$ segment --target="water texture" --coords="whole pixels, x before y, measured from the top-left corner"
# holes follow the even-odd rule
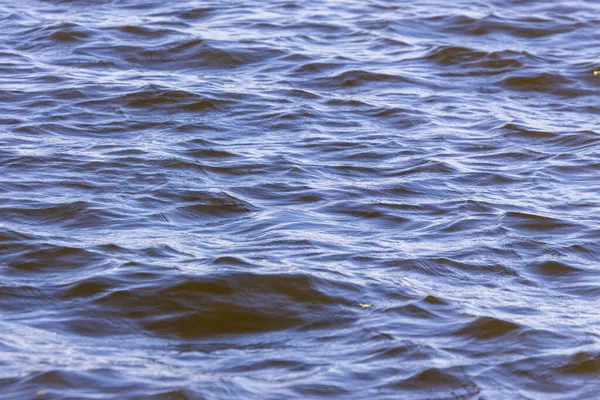
[[[380,0],[312,1],[0,0],[0,398],[10,399],[593,399],[600,388],[600,75],[600,3],[595,0],[394,1]]]

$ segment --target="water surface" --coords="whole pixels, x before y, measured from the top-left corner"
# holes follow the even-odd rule
[[[598,93],[600,85],[600,5],[597,1],[385,1],[306,1],[0,0],[0,397],[7,399],[579,399],[596,397],[600,381],[600,131]]]

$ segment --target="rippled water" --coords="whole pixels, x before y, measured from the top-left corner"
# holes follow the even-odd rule
[[[5,399],[284,399],[553,399],[595,398],[600,384],[600,133],[598,93],[600,77],[600,2],[588,1],[374,1],[158,1],[154,0],[72,1],[0,1],[0,392]]]

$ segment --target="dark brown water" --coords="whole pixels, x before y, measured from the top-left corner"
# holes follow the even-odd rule
[[[68,1],[0,0],[0,399],[598,399],[600,386],[600,75],[600,3],[596,1],[382,1],[158,1],[154,0]]]

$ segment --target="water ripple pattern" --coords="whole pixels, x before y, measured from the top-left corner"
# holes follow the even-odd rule
[[[416,0],[236,0],[210,1],[104,0],[0,0],[0,397],[7,399],[577,399],[596,398],[600,377],[600,109],[598,100],[600,59],[600,3],[595,0],[468,1]]]

